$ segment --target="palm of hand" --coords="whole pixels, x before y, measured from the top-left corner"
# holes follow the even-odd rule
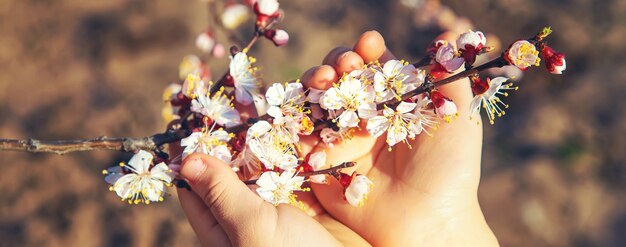
[[[324,148],[330,158],[328,163],[335,164],[348,160],[358,161],[357,173],[366,174],[375,182],[375,186],[364,206],[360,208],[353,207],[340,199],[344,189],[333,179],[329,185],[312,185],[315,198],[321,207],[315,209],[317,213],[325,212],[345,225],[374,246],[401,246],[405,245],[430,246],[489,246],[484,241],[495,241],[485,222],[477,200],[477,191],[480,173],[481,126],[467,118],[467,110],[460,110],[460,117],[449,124],[443,124],[430,136],[423,134],[411,143],[411,149],[405,144],[398,144],[389,152],[383,138],[358,137],[331,149]],[[451,96],[459,106],[469,110],[469,99],[467,104],[460,104],[459,99],[470,97],[468,92],[460,92],[464,94]],[[449,92],[462,88],[462,85],[452,85]],[[345,232],[338,235],[347,236]]]
[[[439,88],[443,93],[455,101],[459,109],[459,117],[451,123],[442,123],[432,137],[422,133],[411,143],[412,149],[404,144],[398,144],[389,152],[383,138],[374,139],[360,132],[355,138],[338,144],[330,149],[311,136],[302,138],[303,153],[324,150],[329,158],[327,163],[335,165],[347,161],[356,161],[358,165],[355,169],[362,174],[366,174],[375,182],[375,187],[364,206],[355,209],[342,199],[343,188],[336,180],[330,179],[327,185],[311,184],[313,193],[301,194],[300,198],[307,204],[310,217],[290,205],[273,206],[264,202],[242,184],[227,182],[236,177],[232,172],[228,174],[219,166],[199,168],[184,165],[181,175],[191,182],[194,193],[179,190],[179,197],[192,226],[203,244],[209,246],[220,246],[230,243],[234,245],[275,245],[279,242],[286,246],[303,245],[326,246],[340,242],[345,245],[360,246],[369,243],[376,246],[496,246],[497,242],[485,222],[477,200],[477,191],[480,174],[480,154],[482,142],[482,126],[474,120],[469,120],[468,109],[472,97],[468,82],[458,82]],[[305,86],[324,84],[334,80],[335,72],[327,73],[327,68],[316,67],[302,77]],[[342,55],[334,49],[326,58],[335,69],[349,71],[354,60],[349,58],[357,53]],[[385,50],[384,46],[372,48],[373,57],[367,58],[368,54],[358,53],[365,61],[378,59],[382,53],[374,50]],[[361,44],[372,46],[371,35],[363,35],[356,48]],[[219,163],[209,157],[198,157],[206,164]]]

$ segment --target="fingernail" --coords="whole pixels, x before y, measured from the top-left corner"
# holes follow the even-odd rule
[[[190,178],[196,177],[206,169],[204,163],[201,159],[197,158],[191,158],[190,160],[186,161],[183,165],[181,170],[181,174],[183,177]]]

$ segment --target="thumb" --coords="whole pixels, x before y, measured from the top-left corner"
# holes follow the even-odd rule
[[[246,246],[260,242],[270,242],[272,239],[262,239],[271,237],[274,233],[267,233],[260,229],[274,229],[265,225],[276,222],[276,208],[266,203],[246,186],[231,169],[227,164],[211,156],[200,154],[192,154],[184,160],[180,174],[190,185],[194,193],[198,195],[209,209],[235,246]]]

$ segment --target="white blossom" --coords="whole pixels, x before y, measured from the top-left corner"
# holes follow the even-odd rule
[[[508,90],[517,90],[517,87],[513,87],[512,83],[504,84],[509,79],[505,77],[497,77],[491,80],[483,81],[479,81],[478,83],[488,83],[488,88],[482,92],[474,91],[475,95],[470,105],[470,117],[472,117],[479,112],[481,107],[485,109],[491,124],[493,124],[495,117],[499,117],[505,114],[504,109],[508,108],[508,106],[500,100],[499,95],[508,96],[508,93],[501,91]]]
[[[425,75],[424,70],[418,70],[411,64],[406,64],[405,62],[397,60],[390,60],[383,65],[382,69],[376,71],[373,78],[375,91],[377,96],[375,101],[382,102],[395,98],[400,99],[400,96],[418,87],[424,81]]]
[[[153,157],[149,152],[141,150],[131,158],[128,164],[120,163],[120,166],[116,168],[111,168],[102,172],[106,175],[105,180],[112,185],[110,189],[125,201],[132,204],[156,202],[162,201],[166,186],[171,186],[171,183],[174,178],[168,166],[164,163],[160,163],[155,165],[151,168]],[[130,171],[126,175],[124,170]]]
[[[307,101],[317,104],[320,102],[320,99],[325,92],[327,90],[324,90],[313,88],[312,87],[308,89]]]
[[[285,88],[281,83],[275,83],[266,91],[266,97],[269,107],[267,111],[268,115],[274,118],[273,123],[274,126],[282,126],[282,128],[287,129],[289,133],[297,132],[298,133],[307,135],[312,133],[314,127],[312,121],[306,114],[304,106],[306,99],[302,85],[299,83],[287,83]],[[293,138],[293,142],[297,142],[297,137],[290,134]]]
[[[271,170],[277,167],[284,170],[295,169],[298,165],[298,158],[293,154],[293,150],[290,146],[282,145],[277,145],[274,143],[266,143],[262,141],[256,140],[251,140],[247,143],[249,148],[267,169]]]
[[[416,104],[415,110],[412,112],[417,118],[417,124],[422,131],[429,135],[432,135],[428,131],[429,128],[434,129],[438,123],[436,117],[433,113],[432,109],[427,108],[432,102],[427,96],[423,95],[419,95],[415,97],[414,96],[413,100]]]
[[[525,40],[519,40],[512,44],[510,48],[505,52],[505,58],[513,65],[517,67],[522,70],[526,70],[529,66],[539,66],[540,62],[539,53],[536,48],[533,44]]]
[[[184,159],[188,154],[196,153],[201,153],[210,155],[223,161],[227,163],[231,162],[232,156],[228,148],[227,143],[232,137],[228,132],[221,130],[218,130],[210,132],[193,132],[189,137],[183,138],[180,142],[180,146],[185,147],[182,155]]]
[[[450,122],[452,118],[455,118],[458,114],[457,108],[455,104],[452,100],[448,98],[438,91],[431,92],[431,97],[434,108],[435,106],[435,111],[438,117],[445,120],[446,122]]]
[[[289,83],[284,86],[280,83],[275,83],[268,88],[265,95],[267,101],[270,106],[267,111],[267,114],[275,118],[282,118],[286,116],[297,116],[302,115],[304,108],[303,106],[306,98],[304,94],[302,83]]]
[[[182,93],[186,96],[190,98],[194,98],[200,95],[204,95],[207,93],[208,89],[207,85],[204,80],[202,80],[199,73],[191,73],[189,74],[188,74],[182,86]]]
[[[377,112],[374,100],[375,95],[374,90],[371,86],[364,85],[359,79],[349,77],[345,80],[341,81],[339,85],[335,85],[327,90],[320,101],[322,108],[330,110],[335,116],[338,111],[342,112],[336,117],[339,127],[356,127],[359,121],[359,117],[365,119],[375,116]]]
[[[314,171],[317,171],[322,169],[326,166],[326,162],[327,158],[326,153],[323,151],[319,152],[317,152],[310,155],[307,163],[312,167]],[[309,176],[309,181],[315,183],[323,184],[327,183],[327,176],[324,174],[319,174],[317,175]]]
[[[301,186],[304,181],[304,178],[300,176],[296,176],[294,170],[287,170],[289,171],[284,171],[279,175],[277,172],[269,171],[262,174],[256,183],[260,187],[256,189],[259,196],[266,201],[275,205],[282,203],[286,203],[296,205],[296,199],[293,192],[302,190]]]
[[[390,108],[385,108],[383,111],[383,116],[377,116],[368,120],[367,127],[368,132],[374,137],[380,136],[387,131],[387,137],[386,141],[389,146],[393,146],[400,142],[406,142],[407,138],[414,139],[416,135],[420,134],[422,130],[422,127],[419,123],[419,118],[413,113],[417,105],[414,103],[402,102],[397,106],[395,111]]]
[[[191,111],[201,114],[208,117],[214,121],[218,124],[225,127],[229,127],[237,125],[241,123],[239,112],[234,108],[232,102],[227,96],[223,94],[223,90],[219,90],[211,97],[209,97],[205,94],[201,94],[195,99],[191,103]]]
[[[301,129],[301,125],[291,117],[284,117],[279,119],[275,119],[271,124],[266,121],[259,121],[251,126],[248,130],[247,135],[247,140],[254,139],[262,140],[269,143],[293,144],[298,142],[299,138],[298,134]]]
[[[331,147],[334,146],[334,142],[341,140],[347,139],[351,139],[354,135],[354,133],[357,128],[339,127],[338,130],[334,130],[331,128],[323,128],[320,132],[320,137],[322,141],[323,142],[327,145]]]
[[[264,15],[270,16],[274,15],[278,10],[279,8],[279,4],[277,0],[259,0],[257,1],[258,7],[258,12]]]
[[[256,76],[256,69],[252,65],[256,59],[247,56],[245,52],[240,52],[231,57],[231,60],[229,66],[229,72],[234,84],[235,90],[235,99],[240,103],[244,105],[250,105],[254,101],[254,96],[260,94],[261,83]]]
[[[344,196],[350,205],[359,207],[363,206],[368,197],[368,195],[372,190],[374,185],[372,181],[364,175],[356,175],[352,180],[348,187],[345,190]]]

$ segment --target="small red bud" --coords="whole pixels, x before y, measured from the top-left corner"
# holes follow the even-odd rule
[[[349,175],[344,173],[340,173],[339,176],[339,181],[341,185],[345,188],[346,188],[350,185],[355,174],[354,172],[353,175]]]
[[[471,88],[474,95],[478,95],[482,94],[488,90],[489,88],[489,83],[490,79],[488,77],[486,81],[481,79],[477,76],[472,76],[474,77],[470,77],[471,81]]]
[[[545,65],[549,72],[553,74],[562,74],[562,73],[566,68],[566,62],[564,54],[556,52],[550,47],[546,44],[541,51],[541,55],[545,61]]]

